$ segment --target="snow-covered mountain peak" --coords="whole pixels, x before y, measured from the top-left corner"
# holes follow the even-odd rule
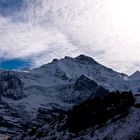
[[[43,80],[41,81],[45,81],[45,85],[54,86],[62,84],[68,84],[70,80],[74,83],[76,79],[77,79],[82,75],[84,75],[94,81],[98,84],[108,89],[113,90],[117,90],[119,89],[123,90],[124,88],[122,85],[120,89],[120,84],[124,83],[124,74],[120,73],[117,72],[100,64],[97,62],[92,58],[85,55],[80,55],[74,58],[70,57],[67,56],[61,59],[54,59],[51,63],[43,65],[40,68],[34,69],[30,72],[39,75],[41,75]],[[49,82],[47,80],[48,78]]]
[[[78,63],[93,64],[96,64],[101,65],[98,63],[92,58],[88,56],[82,54],[74,58],[67,56],[63,57],[65,58],[57,59],[53,59],[53,61],[49,63],[50,64],[58,64],[60,62],[64,62],[65,64],[65,62],[69,63],[73,62]],[[43,66],[45,68],[48,64],[47,64],[44,65],[40,67],[42,68]]]
[[[134,72],[131,76],[128,77],[134,79],[138,79],[139,78],[140,80],[140,71],[138,71]]]
[[[82,55],[77,56],[75,59],[83,62],[94,63],[98,64],[94,59],[88,56],[82,54]]]

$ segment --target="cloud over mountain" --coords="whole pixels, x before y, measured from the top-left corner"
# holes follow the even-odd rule
[[[5,59],[24,58],[28,58],[37,66],[49,61],[53,58],[59,57],[63,57],[65,55],[75,56],[81,53],[84,53],[94,57],[100,62],[115,69],[120,71],[129,73],[134,71],[139,68],[140,57],[139,56],[140,48],[138,44],[140,44],[138,36],[140,34],[133,34],[133,32],[129,32],[127,28],[123,28],[116,19],[113,8],[112,4],[116,2],[116,0],[108,0],[105,2],[102,0],[83,0],[77,1],[73,0],[69,1],[59,0],[21,0],[23,1],[17,0],[6,0],[0,2],[0,14],[1,12],[0,21],[0,57]]]

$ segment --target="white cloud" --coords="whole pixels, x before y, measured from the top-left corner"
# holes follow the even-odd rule
[[[35,62],[36,66],[47,62],[56,57],[62,57],[65,55],[75,56],[81,53],[84,53],[93,57],[103,64],[116,70],[123,72],[131,73],[137,69],[140,69],[140,58],[139,54],[140,50],[140,43],[139,39],[140,33],[140,29],[138,28],[137,19],[132,17],[136,13],[135,6],[133,7],[133,11],[135,11],[131,14],[127,11],[132,4],[132,0],[129,0],[131,4],[125,9],[126,0],[81,0],[77,1],[73,0],[70,1],[66,0],[25,0],[28,4],[28,10],[22,10],[22,12],[17,14],[16,18],[22,19],[24,22],[20,23],[7,18],[0,18],[0,56],[12,58],[19,57],[30,57]],[[120,13],[125,10],[124,14],[121,18]],[[127,12],[131,16],[128,18]],[[131,22],[131,17],[135,21]],[[121,3],[121,9],[118,8]]]
[[[1,18],[0,27],[1,36],[0,37],[0,57],[5,58],[11,59],[14,58],[26,58],[30,57],[34,62],[37,66],[49,61],[54,58],[57,57],[62,57],[66,55],[71,55],[73,52],[73,56],[77,55],[80,53],[77,46],[73,45],[66,36],[54,27],[48,27],[46,28],[28,23],[14,23],[7,19]]]

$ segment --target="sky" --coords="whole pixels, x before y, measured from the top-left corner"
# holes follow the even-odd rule
[[[31,68],[38,67],[43,64],[50,62],[53,58],[61,58],[65,56],[70,56],[74,57],[80,54],[85,54],[92,57],[100,63],[117,71],[125,73],[130,74],[140,69],[140,38],[140,14],[139,16],[140,10],[140,0],[69,0],[0,0],[0,67],[4,69],[14,69]]]

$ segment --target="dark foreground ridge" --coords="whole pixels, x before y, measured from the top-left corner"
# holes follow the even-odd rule
[[[130,107],[134,105],[135,101],[135,100],[132,93],[130,92],[121,92],[123,93],[118,92],[112,93],[114,92],[110,93],[107,96],[103,97],[96,97],[93,99],[92,100],[88,100],[80,104],[81,105],[74,106],[72,110],[68,111],[67,116],[68,114],[67,126],[69,130],[70,131],[76,133],[80,132],[81,131],[90,127],[93,127],[97,125],[99,126],[102,125],[110,119],[111,119],[112,122],[117,120],[124,116],[128,115]]]

